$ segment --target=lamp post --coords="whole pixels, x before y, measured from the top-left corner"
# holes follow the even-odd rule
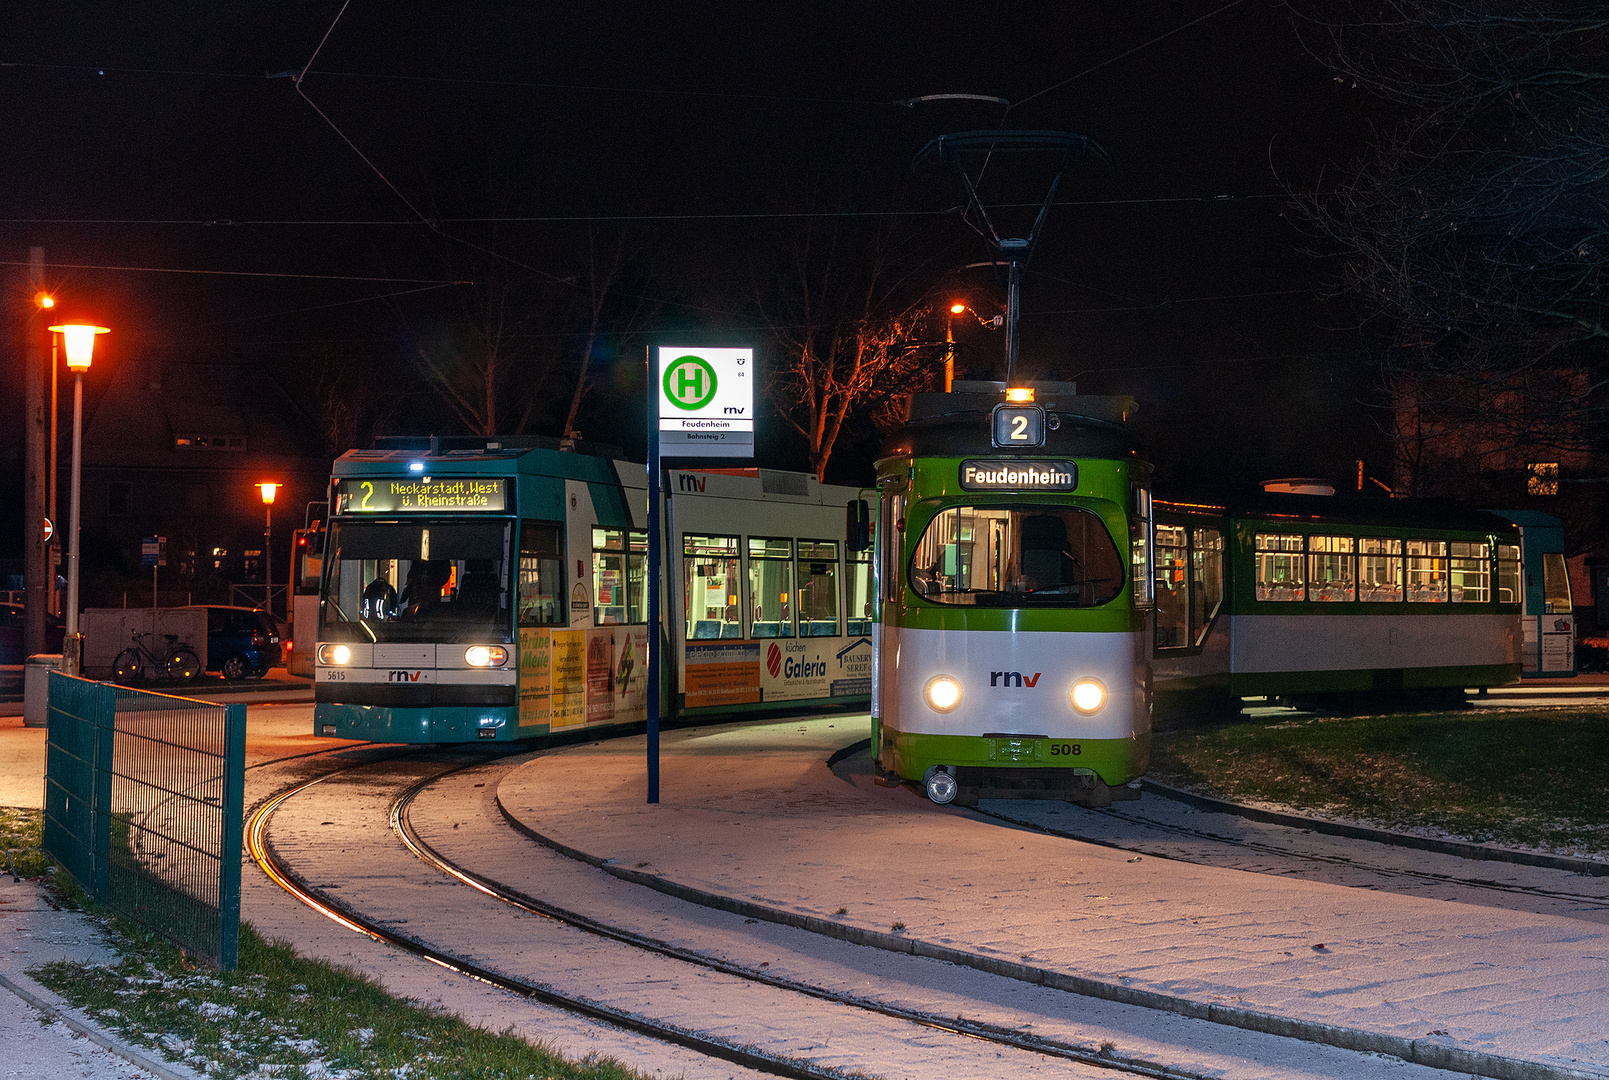
[[[264,557],[265,591],[265,608],[272,617],[271,529],[272,513],[272,504],[274,503],[279,482],[261,482],[256,485],[260,490],[262,499],[265,506],[265,534]]]
[[[998,329],[1004,322],[1004,318],[998,315],[986,320],[966,303],[957,299],[949,305],[946,323],[945,392],[951,392],[953,383],[955,354],[953,334],[953,316],[971,312],[981,326]]]
[[[68,674],[78,675],[81,668],[81,639],[79,631],[79,572],[81,484],[82,402],[82,375],[91,365],[95,338],[110,329],[91,324],[69,323],[50,327],[50,331],[62,334],[68,367],[74,374],[73,439],[70,490],[70,512],[71,522],[68,564],[68,598],[65,629],[63,666]]]

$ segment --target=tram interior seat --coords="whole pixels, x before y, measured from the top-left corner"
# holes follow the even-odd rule
[[[847,620],[847,634],[851,636],[866,635],[870,635],[872,620],[868,618],[866,619],[851,619]]]
[[[599,624],[619,624],[624,622],[625,608],[619,605],[606,605],[597,607],[597,617],[595,621]]]
[[[742,630],[741,623],[734,621],[726,621],[722,623],[720,638],[725,639],[740,639],[742,636]]]
[[[779,636],[779,621],[755,621],[752,625],[752,637],[757,638],[774,638]]]
[[[805,629],[801,636],[835,636],[837,629],[837,624],[835,619],[827,620],[812,620],[804,625]]]
[[[694,640],[701,640],[720,639],[721,620],[706,619],[695,621],[693,637]]]

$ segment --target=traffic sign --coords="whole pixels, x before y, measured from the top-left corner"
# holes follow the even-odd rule
[[[153,567],[166,565],[165,552],[166,537],[148,536],[142,538],[141,550],[142,560],[142,565]]]
[[[658,441],[661,454],[680,457],[753,457],[754,440],[753,350],[749,348],[710,348],[661,346],[658,351]]]
[[[52,539],[54,532],[54,527],[52,521],[47,517],[43,519],[43,540],[47,543]]]

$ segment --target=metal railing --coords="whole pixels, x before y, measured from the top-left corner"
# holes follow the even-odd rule
[[[44,849],[95,900],[228,970],[237,965],[246,706],[239,704],[225,706],[50,673],[44,831]]]

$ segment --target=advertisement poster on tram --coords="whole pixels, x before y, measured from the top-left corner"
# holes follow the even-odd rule
[[[551,683],[549,630],[541,627],[521,627],[519,633],[519,686],[518,701],[520,726],[550,723],[550,687]]]
[[[871,691],[872,645],[870,638],[861,636],[834,640],[836,647],[830,669],[830,696],[869,696]]]
[[[602,677],[595,682],[589,648],[588,691],[588,721],[593,723],[599,694],[609,697],[608,717],[615,723],[647,720],[647,683],[645,658],[647,643],[646,626],[618,626],[593,632],[593,640],[603,642],[598,655],[609,657],[609,664]]]
[[[551,637],[551,729],[556,730],[584,725],[586,721],[586,674],[587,632],[579,630],[553,631]]]
[[[724,641],[707,643],[689,642],[686,647],[684,669],[684,687],[686,708],[759,702],[761,698],[761,646],[756,642]]]
[[[587,723],[607,723],[614,719],[615,696],[613,692],[614,660],[615,645],[614,634],[608,630],[592,630],[588,635],[586,670],[586,709],[585,714]]]
[[[828,697],[830,692],[829,662],[842,638],[806,638],[802,639],[773,639],[765,642],[760,684],[766,701],[796,700]]]

